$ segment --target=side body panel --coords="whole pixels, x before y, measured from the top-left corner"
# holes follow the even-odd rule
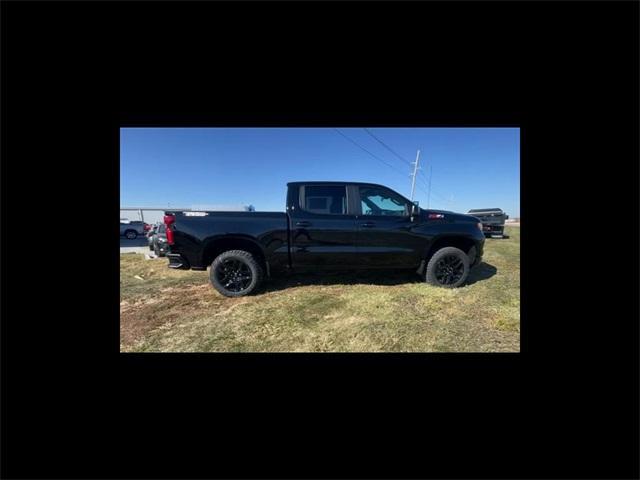
[[[356,186],[356,207],[358,231],[357,236],[358,263],[363,268],[417,268],[422,260],[425,249],[430,240],[424,231],[425,226],[419,217],[411,217],[410,206],[412,202],[386,187],[376,187]],[[382,215],[383,211],[377,211],[368,210],[365,215],[363,210],[368,208],[365,202],[369,202],[371,207],[378,208],[367,199],[367,192],[377,194],[387,194],[394,197],[402,205],[390,203],[396,209],[404,207],[404,211],[401,215],[399,210],[390,215]]]
[[[269,266],[277,270],[288,267],[288,247],[287,214],[278,212],[208,212],[203,216],[188,216],[181,212],[165,212],[176,216],[176,220],[172,227],[174,234],[174,243],[171,247],[171,252],[183,255],[192,267],[200,268],[208,266],[205,257],[206,250],[214,242],[221,239],[239,239],[249,241],[260,247]]]
[[[349,203],[351,199],[350,188],[347,188],[347,215],[314,213],[304,210],[301,201],[305,194],[304,185],[290,185],[288,196],[288,209],[290,221],[291,247],[291,258],[292,266],[297,269],[338,268],[350,268],[358,265],[358,260],[356,242],[356,216],[352,214]]]

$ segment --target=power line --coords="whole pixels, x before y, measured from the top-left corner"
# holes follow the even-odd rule
[[[431,193],[436,195],[442,201],[448,203],[446,204],[450,204],[454,203],[453,201],[448,199],[441,194],[436,191],[432,188],[431,191]]]
[[[418,159],[417,157],[415,162],[410,162],[400,155],[379,138],[375,135],[367,128],[362,129],[379,143],[386,149],[393,154],[403,162],[410,167],[415,167],[413,173],[411,174],[412,178],[412,189],[411,198],[413,202],[413,193],[415,189],[415,182],[416,172],[418,163]],[[419,158],[419,149],[418,151],[418,156]]]
[[[419,184],[417,186],[427,197],[428,195],[428,194],[427,190]],[[446,200],[443,202],[439,200],[433,203],[435,203],[445,205],[445,202],[449,203]],[[447,206],[446,208],[448,208]]]
[[[440,204],[447,205],[447,206],[453,203],[440,195],[439,194],[440,200],[438,200],[434,203]],[[417,186],[429,199],[429,193],[427,189],[420,184],[417,184]],[[432,203],[435,200],[431,199]],[[433,193],[433,190],[430,192]]]
[[[366,128],[364,128],[364,130],[384,147],[392,153],[402,161],[408,165],[411,166],[412,164],[397,153],[371,132]]]
[[[445,198],[446,197],[431,186],[430,189],[431,193],[435,195],[441,199],[441,201],[448,203],[446,204],[450,204],[455,203],[450,200]],[[425,187],[429,188],[426,178],[422,177],[418,177],[421,178],[424,183]]]
[[[392,169],[397,173],[405,178],[406,178],[406,174],[397,169],[396,167],[388,163],[362,146],[352,139],[336,128],[333,128],[336,132],[352,143],[380,162],[384,164]],[[443,203],[448,204],[452,204],[451,200],[446,199],[443,195],[439,194],[435,189],[431,188],[431,192],[440,198]],[[418,188],[420,188],[424,193],[428,195],[428,191],[419,184],[418,183]],[[419,172],[423,172],[421,169]],[[425,185],[426,187],[426,180]]]
[[[349,137],[344,134],[336,128],[334,128],[335,131],[355,145],[367,153],[371,156],[384,164],[400,174],[401,175],[406,178],[406,174],[402,172],[400,172],[397,168],[383,160],[369,151],[353,140]]]

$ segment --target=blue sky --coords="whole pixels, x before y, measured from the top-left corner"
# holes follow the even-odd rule
[[[373,157],[331,128],[122,128],[120,134],[120,206],[165,207],[171,205],[187,208],[195,204],[253,204],[257,211],[284,211],[286,182],[300,180],[336,180],[369,182],[384,184],[409,198],[411,190],[411,167],[382,145],[363,128],[342,128],[338,130],[377,157]],[[463,212],[473,208],[500,207],[512,217],[520,217],[520,203],[519,128],[380,128],[370,127],[369,131],[406,161],[413,162],[419,148],[421,170],[417,178],[414,199],[427,208],[429,175],[432,170],[430,207]]]

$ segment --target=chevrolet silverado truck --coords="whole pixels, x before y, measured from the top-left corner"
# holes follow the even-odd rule
[[[464,283],[471,268],[481,262],[485,239],[480,221],[476,217],[447,211],[422,209],[403,196],[382,185],[350,182],[316,182],[289,182],[285,212],[166,211],[164,217],[167,241],[170,247],[168,267],[176,269],[210,270],[209,275],[213,287],[224,296],[237,297],[254,293],[264,279],[286,272],[319,271],[326,270],[385,269],[414,271],[428,283],[447,288],[458,287]]]
[[[483,225],[483,231],[487,236],[496,235],[504,236],[504,232],[505,220],[509,218],[500,208],[486,208],[484,209],[475,209],[469,210],[468,214],[472,215],[478,218]]]

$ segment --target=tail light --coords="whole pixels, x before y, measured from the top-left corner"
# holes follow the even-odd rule
[[[174,233],[171,227],[172,224],[175,223],[175,215],[165,215],[164,218],[164,223],[166,227],[166,234],[167,242],[170,246],[174,244],[174,238],[173,233]]]
[[[429,219],[439,219],[444,218],[444,214],[436,213],[430,213],[428,216]]]

